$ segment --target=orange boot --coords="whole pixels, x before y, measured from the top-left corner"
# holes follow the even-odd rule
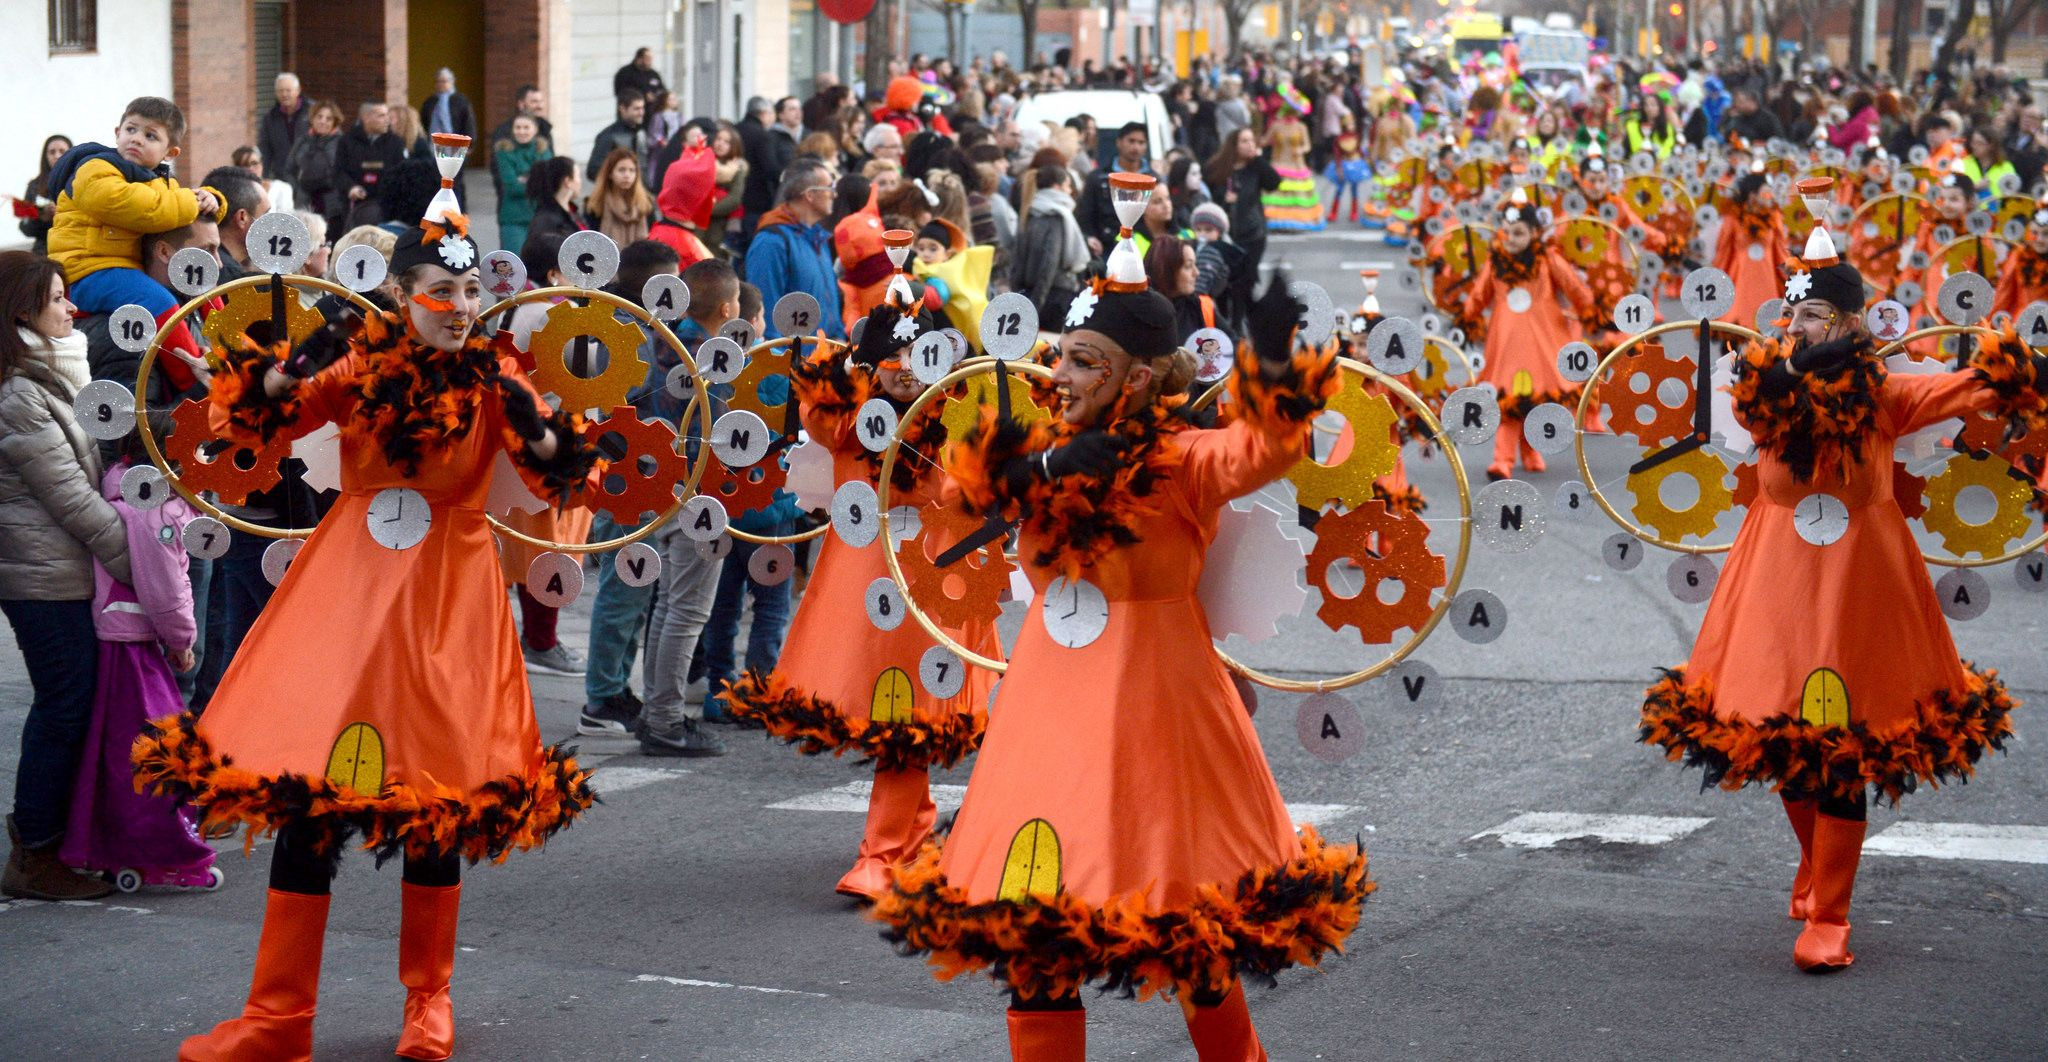
[[[1798,839],[1800,850],[1800,858],[1793,885],[1787,918],[1797,921],[1805,921],[1808,916],[1812,887],[1812,859],[1814,824],[1818,802],[1811,800],[1797,800],[1786,794],[1783,798],[1784,809]]]
[[[890,868],[915,856],[930,835],[936,816],[936,806],[929,797],[928,769],[920,768],[876,771],[863,837],[856,863],[835,886],[838,893],[869,901],[878,897],[888,886]]]
[[[403,1030],[395,1053],[400,1057],[423,1060],[442,1060],[451,1057],[453,1032],[452,1006],[448,992],[455,954],[461,885],[438,887],[402,883],[401,934],[399,944],[400,981],[407,989]]]
[[[1529,443],[1524,432],[1519,447],[1523,466],[1532,473],[1541,473],[1547,471],[1547,463],[1542,454]]]
[[[1849,948],[1850,924],[1847,917],[1867,822],[1816,813],[1814,823],[1812,888],[1806,925],[1795,943],[1794,961],[1801,970],[1811,973],[1826,973],[1848,967],[1855,959]]]
[[[1007,1010],[1007,1017],[1012,1061],[1017,1062],[1086,1062],[1085,1010],[1076,1007],[1064,1010]]]
[[[1218,1005],[1213,1007],[1195,1006],[1186,1019],[1188,1028],[1199,1062],[1267,1062],[1267,1055],[1262,1048],[1251,1020],[1240,984],[1234,984],[1230,991]]]
[[[210,1033],[185,1039],[179,1051],[180,1062],[292,1062],[311,1059],[320,963],[331,897],[270,889],[249,997],[241,1016],[218,1024]]]
[[[1503,415],[1495,435],[1493,460],[1485,470],[1490,480],[1509,479],[1513,474],[1517,452],[1522,444],[1522,420]]]

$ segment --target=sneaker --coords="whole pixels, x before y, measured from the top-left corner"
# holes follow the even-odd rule
[[[558,642],[555,646],[544,651],[522,646],[526,666],[529,671],[570,677],[580,677],[585,674],[586,664],[583,656],[564,644]]]
[[[615,736],[633,733],[638,723],[639,711],[622,695],[614,695],[597,704],[586,704],[579,717],[578,734],[585,736]]]
[[[665,730],[643,728],[640,733],[640,748],[643,755],[668,757],[707,757],[724,755],[726,750],[723,742],[700,727],[696,721],[685,718],[675,727]]]

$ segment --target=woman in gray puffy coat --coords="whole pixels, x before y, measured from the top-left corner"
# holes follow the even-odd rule
[[[7,819],[11,849],[0,886],[6,895],[51,900],[86,899],[111,891],[103,882],[71,872],[57,856],[95,693],[97,643],[91,611],[95,557],[123,582],[131,578],[123,521],[97,489],[102,469],[97,447],[73,419],[73,398],[90,378],[84,336],[74,330],[60,267],[31,251],[0,252],[0,428],[0,609],[9,621],[30,677],[34,695],[22,733],[13,814]]]

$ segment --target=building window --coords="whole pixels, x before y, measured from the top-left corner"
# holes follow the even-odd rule
[[[1930,37],[1940,35],[1947,23],[1949,12],[1949,0],[1928,0],[1923,7],[1924,33]]]
[[[96,0],[49,0],[49,51],[53,54],[90,53],[96,51]]]

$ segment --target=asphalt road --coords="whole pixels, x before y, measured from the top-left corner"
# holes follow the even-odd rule
[[[2048,599],[2019,593],[2007,568],[1990,570],[1991,608],[1954,631],[1965,656],[1998,668],[2029,705],[2006,755],[1986,761],[1977,783],[1911,796],[1901,810],[1875,810],[1853,915],[1858,965],[1837,977],[1803,977],[1789,961],[1796,926],[1782,917],[1797,850],[1772,796],[1698,792],[1698,780],[1633,742],[1635,713],[1654,666],[1683,660],[1704,606],[1680,604],[1665,587],[1666,556],[1617,573],[1598,554],[1610,524],[1552,513],[1533,548],[1510,555],[1475,546],[1464,584],[1497,593],[1509,613],[1505,634],[1480,646],[1441,630],[1416,653],[1447,680],[1435,708],[1415,710],[1378,682],[1350,692],[1364,727],[1358,755],[1335,765],[1312,757],[1295,737],[1300,696],[1267,692],[1257,723],[1284,795],[1331,834],[1364,839],[1379,886],[1343,958],[1249,991],[1253,1013],[1272,1058],[2043,1058],[2048,1045],[2048,761],[2034,704],[2048,703]],[[468,875],[455,986],[459,1057],[478,1059],[992,1059],[1004,1057],[1003,997],[986,981],[942,984],[891,951],[832,884],[851,861],[861,826],[858,768],[804,758],[745,732],[721,760],[648,760],[627,740],[582,739],[606,802],[546,849]],[[0,1000],[8,1059],[171,1058],[180,1038],[237,1012],[245,992],[261,913],[266,849],[223,856],[228,884],[215,895],[154,891],[83,905],[0,904],[7,987]],[[322,1059],[388,1058],[404,994],[395,977],[398,875],[352,857],[339,880],[325,957],[317,1047]],[[1173,1005],[1090,999],[1091,1059],[1185,1059],[1193,1056]],[[1275,239],[1271,254],[1355,304],[1357,268],[1395,255],[1356,232]],[[1256,667],[1299,676],[1341,674],[1375,658],[1305,621],[1244,650]],[[535,704],[548,741],[572,734],[581,681],[538,677]],[[12,646],[0,650],[0,730],[19,732],[28,686]],[[1410,454],[1411,472],[1443,513],[1450,509],[1446,462]],[[1612,447],[1596,447],[1596,476],[1615,477],[1624,462]],[[1546,498],[1573,473],[1531,476]],[[568,636],[580,639],[588,602],[565,618]],[[0,755],[0,783],[12,782],[12,743]],[[1437,524],[1434,546],[1451,548],[1452,528]],[[1485,464],[1484,446],[1465,450],[1470,470]],[[934,781],[963,786],[965,768]]]

